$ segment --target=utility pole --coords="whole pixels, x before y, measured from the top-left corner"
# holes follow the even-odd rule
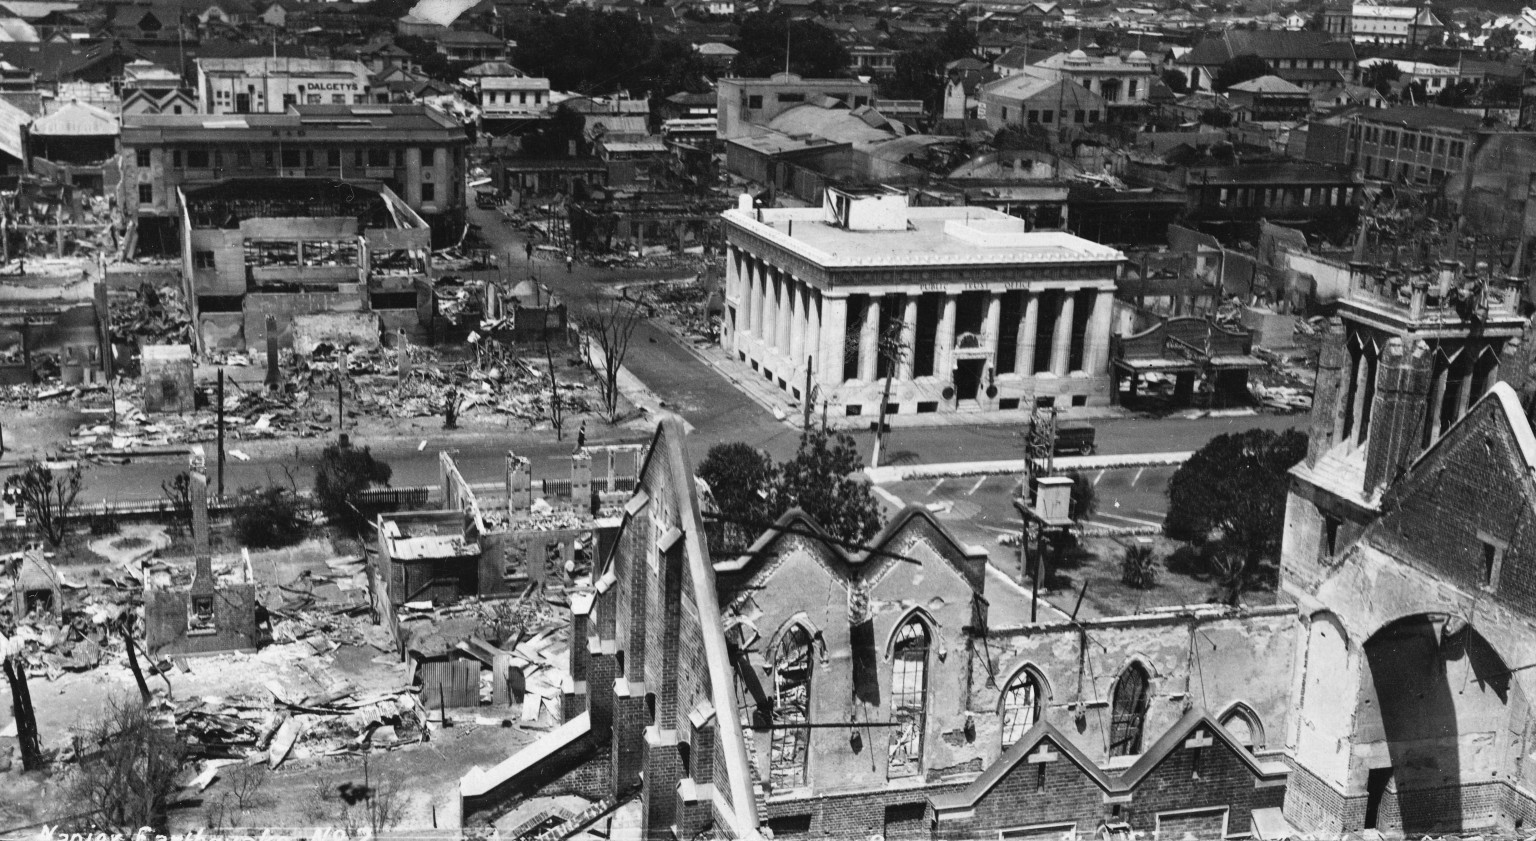
[[[893,319],[877,342],[876,352],[885,358],[887,368],[876,428],[876,438],[871,460],[871,467],[879,467],[886,443],[888,409],[894,375],[905,359],[905,355],[910,349],[901,334],[905,328],[904,323]],[[873,301],[870,306],[880,306]]]
[[[344,430],[344,379],[346,375],[347,363],[347,352],[343,351],[340,358],[336,374],[337,380],[337,428],[339,432]]]
[[[225,373],[222,366],[218,369],[216,395],[217,407],[217,499],[222,500],[224,496],[225,460],[225,402]]]
[[[803,430],[808,430],[810,426],[812,409],[814,402],[814,398],[812,382],[812,357],[808,355],[807,359],[805,388],[803,394]],[[3,447],[0,447],[0,453],[3,453]]]

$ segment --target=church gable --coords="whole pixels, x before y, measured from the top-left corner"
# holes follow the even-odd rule
[[[1532,527],[1536,490],[1532,482],[1529,424],[1507,386],[1500,386],[1482,399],[1387,491],[1381,503],[1382,516],[1364,532],[1363,541],[1413,566],[1440,576],[1469,591],[1484,589],[1530,613],[1536,610],[1536,539]]]

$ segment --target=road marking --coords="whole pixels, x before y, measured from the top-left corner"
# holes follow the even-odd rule
[[[1138,468],[1135,473],[1130,483],[1130,486],[1135,487],[1146,468]]]
[[[1104,512],[1099,512],[1096,517],[1106,517],[1145,526],[1161,527],[1163,522],[1153,521]]]
[[[990,477],[983,476],[975,483],[967,493],[967,495],[973,495],[986,481]]]
[[[872,485],[873,491],[888,503],[899,509],[905,508],[905,503],[891,492],[877,485]]]
[[[1095,476],[1093,481],[1093,485],[1097,486],[1102,478],[1105,474],[1106,470],[1101,469]]]
[[[1137,509],[1132,511],[1132,513],[1156,518],[1165,519],[1166,517],[1166,512],[1153,511],[1142,509]]]
[[[941,488],[946,480],[943,478],[939,478],[929,490],[926,495],[932,495]]]

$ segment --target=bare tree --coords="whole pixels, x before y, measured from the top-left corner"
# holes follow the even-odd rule
[[[267,778],[267,770],[260,765],[247,764],[232,768],[227,777],[229,788],[209,803],[208,812],[210,827],[217,828],[226,824],[231,828],[239,827],[250,809],[266,803],[270,799],[261,793]]]
[[[315,790],[305,810],[307,816],[318,825],[331,825],[339,828],[350,837],[355,837],[367,830],[374,837],[399,825],[404,818],[407,798],[399,776],[372,773],[368,754],[364,754],[362,766],[363,778],[361,783],[350,781],[338,783],[334,776],[326,775],[317,780]]]
[[[58,472],[45,463],[36,460],[29,462],[25,471],[10,478],[25,505],[26,514],[35,524],[40,534],[54,546],[61,544],[83,487],[83,471],[77,463]]]
[[[645,316],[644,303],[628,299],[597,298],[577,320],[578,325],[591,341],[595,341],[603,356],[599,387],[605,416],[612,422],[618,419],[618,378],[636,328]]]
[[[175,528],[179,531],[190,531],[192,519],[191,480],[189,471],[182,471],[170,480],[163,480],[161,484],[162,490],[162,498],[170,504]]]
[[[83,827],[131,835],[140,827],[148,826],[164,835],[168,829],[167,804],[178,786],[176,781],[184,751],[173,726],[161,722],[154,713],[137,698],[115,697],[109,700],[101,717],[82,734],[77,767],[70,781],[70,795]]]
[[[557,441],[563,441],[563,430],[566,405],[561,393],[557,375],[555,360],[548,330],[544,330],[543,335],[543,343],[546,356],[549,391],[549,416],[552,427],[556,433]]]

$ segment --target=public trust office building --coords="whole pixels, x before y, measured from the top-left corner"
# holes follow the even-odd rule
[[[834,416],[876,416],[890,375],[889,411],[900,414],[1028,409],[1036,405],[1064,407],[1107,405],[1110,401],[1109,351],[1116,276],[1125,258],[1121,251],[1063,232],[1026,232],[1024,221],[993,210],[973,207],[909,207],[905,195],[891,191],[830,188],[820,208],[756,209],[748,195],[723,215],[729,247],[722,346],[732,357],[797,400],[804,400],[809,372],[813,401]]]

